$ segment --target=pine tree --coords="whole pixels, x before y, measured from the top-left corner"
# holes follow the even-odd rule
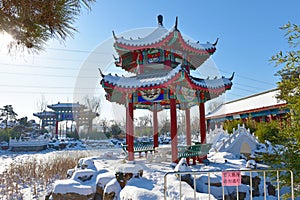
[[[83,8],[90,9],[92,4],[96,0],[51,0],[47,1],[33,0],[0,0],[0,33],[5,32],[12,36],[14,40],[10,45],[10,51],[13,47],[17,49],[24,48],[31,49],[36,51],[42,49],[44,43],[53,38],[63,41],[68,37],[73,35],[76,30],[74,24],[81,12]]]
[[[273,163],[280,163],[284,165],[280,167],[285,167],[292,170],[294,172],[295,192],[300,193],[300,48],[300,29],[299,25],[288,23],[280,28],[286,32],[285,35],[290,46],[290,50],[285,52],[281,51],[272,57],[271,60],[276,66],[281,68],[276,75],[279,76],[280,80],[278,84],[278,87],[281,92],[278,96],[279,100],[284,100],[287,102],[287,106],[290,110],[290,113],[288,117],[281,125],[281,136],[285,138],[282,141],[282,145],[285,147],[279,151],[277,156],[273,157]]]

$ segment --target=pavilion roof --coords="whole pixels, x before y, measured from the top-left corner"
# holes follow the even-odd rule
[[[190,50],[197,52],[201,51],[202,53],[205,52],[213,52],[216,50],[215,46],[216,45],[209,42],[202,44],[198,42],[192,42],[184,38],[181,34],[177,28],[173,28],[169,30],[168,30],[162,26],[158,26],[156,29],[144,38],[130,39],[126,39],[123,37],[119,37],[119,38],[115,36],[115,43],[122,46],[123,48],[127,48],[132,51],[133,50],[148,48],[151,48],[163,46],[169,39],[173,37],[175,32],[178,33],[179,42],[181,42],[184,47]]]
[[[58,102],[57,104],[48,105],[47,107],[51,109],[57,110],[60,109],[67,109],[80,108],[84,108],[85,106],[78,103],[62,103]]]
[[[42,111],[44,112],[33,113],[33,115],[40,118],[40,117],[44,118],[42,117],[55,117],[56,116],[55,112],[51,111]]]
[[[121,91],[146,90],[158,88],[163,88],[168,86],[173,83],[173,81],[180,79],[180,78],[188,83],[193,89],[198,90],[202,90],[208,92],[218,93],[223,92],[227,89],[230,89],[232,85],[232,78],[226,78],[224,77],[216,79],[211,80],[207,79],[203,79],[191,76],[180,64],[177,67],[169,71],[158,71],[155,73],[149,73],[130,77],[118,76],[114,76],[110,74],[106,75],[101,74],[103,78],[101,82],[104,87]]]
[[[169,30],[163,27],[162,23],[159,23],[158,27],[154,29],[151,33],[146,36],[142,38],[131,38],[117,37],[113,31],[113,35],[115,40],[114,46],[120,57],[119,59],[115,58],[116,60],[116,65],[121,67],[127,71],[133,71],[138,65],[137,60],[140,59],[140,53],[142,50],[155,49],[165,50],[167,52],[171,52],[180,55],[185,59],[191,64],[191,69],[196,69],[208,59],[216,50],[217,41],[214,43],[207,42],[205,43],[199,43],[199,41],[192,41],[184,37],[178,29],[177,26],[177,17],[176,19],[176,23],[174,27]]]
[[[140,74],[136,76],[128,77],[127,77],[114,76],[110,74],[104,76],[102,81],[118,87],[123,88],[133,89],[140,88],[144,88],[161,85],[167,82],[177,75],[181,69],[180,65],[174,69],[170,71],[158,71],[154,73]]]

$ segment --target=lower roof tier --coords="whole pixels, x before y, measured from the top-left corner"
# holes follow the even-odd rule
[[[142,74],[130,77],[107,75],[102,75],[101,84],[105,91],[107,100],[121,104],[125,104],[128,102],[133,102],[136,108],[143,108],[150,109],[154,105],[158,105],[164,108],[168,108],[170,103],[170,98],[175,98],[178,106],[180,108],[190,107],[199,103],[204,102],[217,97],[222,94],[227,90],[230,90],[232,86],[232,81],[233,77],[229,78],[222,77],[215,79],[203,79],[191,76],[180,64],[176,68],[169,71],[160,71],[153,73]]]

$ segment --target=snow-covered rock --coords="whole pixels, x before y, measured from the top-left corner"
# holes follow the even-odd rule
[[[118,181],[115,178],[111,180],[107,183],[105,189],[104,187],[104,191],[103,200],[119,200],[120,198],[120,192],[122,188],[121,187]]]
[[[115,178],[115,174],[111,172],[107,172],[105,173],[99,174],[97,177],[96,181],[97,187],[99,187],[103,189],[103,191],[107,183],[111,180]]]
[[[152,181],[144,178],[133,178],[131,179],[130,179],[125,187],[121,190],[120,195],[120,199],[125,200],[139,200],[144,199],[159,200],[163,198],[162,194],[160,192],[152,190],[154,189],[154,185]]]
[[[248,160],[246,164],[246,168],[255,169],[257,168],[257,164],[256,164],[255,160]]]
[[[131,173],[135,175],[139,174],[142,170],[143,171],[142,165],[141,167],[139,164],[134,164],[126,163],[124,164],[120,164],[120,165],[116,167],[115,171],[121,173]]]
[[[191,171],[191,170],[187,163],[185,158],[181,158],[177,165],[175,166],[174,171],[176,172],[180,172]]]
[[[94,195],[93,187],[90,185],[84,185],[74,180],[70,179],[65,179],[67,180],[59,180],[55,181],[54,188],[52,194],[52,198],[53,200],[68,199],[76,199],[76,198],[84,200],[85,199],[92,199]]]
[[[196,188],[197,192],[204,193],[209,193],[208,182],[210,182],[210,192],[214,197],[218,199],[222,199],[222,181],[221,174],[212,174],[212,172],[208,178],[208,174],[202,174],[196,178]],[[228,188],[224,188],[224,195],[228,195],[229,193],[227,189]]]
[[[181,198],[187,200],[194,200],[194,195],[196,195],[196,199],[210,200],[217,200],[213,195],[199,192],[195,190],[190,185],[183,181],[180,184],[180,181],[175,177],[177,176],[169,176],[167,180],[169,184],[167,184],[167,199],[169,200],[180,199],[180,195],[181,195]],[[180,194],[180,189],[181,189],[181,193]]]

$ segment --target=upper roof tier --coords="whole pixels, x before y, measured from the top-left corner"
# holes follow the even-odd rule
[[[150,34],[142,38],[137,38],[135,39],[131,38],[117,37],[113,31],[113,35],[115,40],[114,46],[120,57],[118,65],[128,71],[131,71],[141,63],[141,59],[137,53],[140,53],[140,56],[145,56],[143,50],[158,49],[169,53],[167,54],[173,53],[185,60],[189,63],[191,69],[196,69],[203,63],[216,51],[216,47],[217,41],[213,43],[208,42],[204,44],[200,44],[199,42],[193,42],[183,37],[177,27],[178,21],[176,17],[176,22],[174,27],[168,30],[162,25],[162,16],[160,15],[158,16],[159,20],[158,27],[153,30]],[[163,57],[160,61],[166,61],[167,57]],[[128,60],[129,56],[131,60]],[[127,57],[127,62],[125,61]],[[175,66],[177,66],[178,62]]]
[[[83,109],[85,108],[85,106],[78,103],[62,103],[58,102],[57,104],[48,105],[47,107],[51,109],[56,111],[59,110],[71,110],[76,109],[74,110]]]

